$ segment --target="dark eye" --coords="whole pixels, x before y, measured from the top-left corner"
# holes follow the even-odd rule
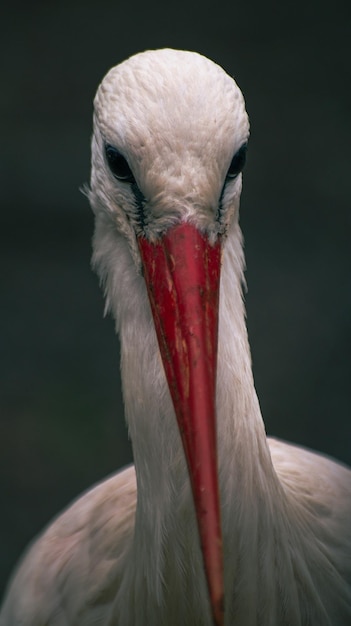
[[[130,183],[134,183],[135,179],[127,161],[125,158],[116,148],[109,144],[105,144],[105,153],[107,162],[112,173],[118,180]]]
[[[228,169],[227,178],[232,179],[236,178],[238,175],[243,170],[246,159],[247,145],[245,142],[239,149],[235,154]]]

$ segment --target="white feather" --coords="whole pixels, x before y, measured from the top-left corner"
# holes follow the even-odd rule
[[[133,221],[133,200],[130,190],[111,176],[102,154],[105,140],[123,152],[146,199],[147,234],[152,240],[179,219],[189,219],[212,238],[225,231],[221,281],[217,395],[218,447],[225,567],[226,626],[346,626],[351,624],[351,470],[318,454],[274,440],[267,440],[253,381],[242,294],[244,258],[238,221],[241,175],[229,184],[223,198],[223,223],[215,219],[226,173],[233,154],[248,139],[248,122],[241,91],[222,69],[196,53],[162,50],[139,54],[108,72],[96,95],[90,200],[96,215],[93,262],[104,285],[107,308],[113,313],[121,342],[121,371],[127,422],[133,446],[138,487],[137,506],[134,468],[126,469],[81,497],[46,530],[30,549],[12,580],[0,618],[1,626],[77,625],[160,626],[210,626],[211,619],[186,465],[159,351],[140,263]]]

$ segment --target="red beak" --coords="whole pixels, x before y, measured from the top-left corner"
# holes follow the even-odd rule
[[[181,223],[167,231],[165,235],[155,243],[151,243],[145,238],[139,237],[138,242],[161,355],[181,435],[191,482],[214,624],[220,626],[224,625],[223,565],[217,464],[215,400],[218,330],[218,312],[221,254],[219,238],[212,247],[206,236],[189,223]]]

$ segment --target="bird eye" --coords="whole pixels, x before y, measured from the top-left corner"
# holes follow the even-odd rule
[[[107,162],[112,173],[118,180],[130,183],[135,183],[135,179],[133,174],[126,159],[116,148],[109,144],[105,144],[105,153]]]
[[[243,169],[246,161],[247,144],[245,142],[239,149],[235,154],[228,169],[227,178],[232,179],[236,178]]]

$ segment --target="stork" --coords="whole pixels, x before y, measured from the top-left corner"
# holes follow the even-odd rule
[[[249,126],[243,98],[237,84],[219,66],[197,53],[164,49],[140,53],[110,70],[100,85],[95,100],[91,184],[87,193],[95,215],[93,264],[105,289],[106,307],[114,316],[121,343],[121,372],[126,416],[136,465],[119,472],[83,495],[55,520],[30,547],[10,582],[0,618],[0,626],[181,626],[328,626],[351,625],[351,472],[346,467],[316,453],[266,437],[253,380],[242,293],[244,257],[238,215]]]

